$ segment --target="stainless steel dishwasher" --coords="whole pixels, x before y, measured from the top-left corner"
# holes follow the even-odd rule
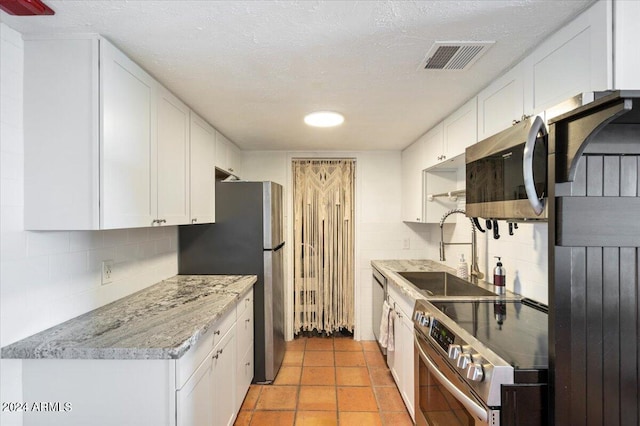
[[[376,268],[372,268],[372,326],[374,335],[382,353],[386,356],[386,348],[381,347],[379,342],[380,326],[382,316],[383,302],[387,297],[387,280]]]

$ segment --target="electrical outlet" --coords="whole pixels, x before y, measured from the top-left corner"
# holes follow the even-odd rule
[[[102,262],[102,284],[108,284],[112,282],[112,277],[114,261],[112,260],[106,260]]]
[[[403,248],[406,249],[410,249],[410,238],[405,238],[403,242]]]

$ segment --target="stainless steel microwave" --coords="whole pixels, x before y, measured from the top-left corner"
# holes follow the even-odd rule
[[[525,220],[547,220],[547,212],[545,200],[547,193],[547,170],[548,136],[544,120],[539,117],[529,117],[507,129],[467,148],[465,153],[466,169],[466,216],[490,219]]]

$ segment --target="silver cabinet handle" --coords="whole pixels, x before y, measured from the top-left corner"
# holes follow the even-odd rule
[[[191,222],[192,222],[192,224],[198,223],[197,222],[197,218],[193,218]]]
[[[249,323],[250,321],[250,319],[246,319],[245,322]]]
[[[541,198],[536,192],[535,183],[533,173],[533,158],[536,141],[540,132],[543,138],[547,138],[547,131],[542,119],[538,115],[535,119],[529,131],[523,154],[523,170],[525,190],[529,201],[536,215],[540,215],[544,208],[544,204]]]
[[[231,172],[234,172],[234,169],[232,168],[227,169]]]
[[[213,333],[216,335],[220,335],[220,330],[217,330]]]
[[[166,219],[161,219],[157,222],[161,223],[159,224],[166,223]]]

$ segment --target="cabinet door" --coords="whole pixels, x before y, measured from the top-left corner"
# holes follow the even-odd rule
[[[241,177],[242,158],[242,154],[240,149],[236,145],[229,141],[227,152],[228,156],[228,171],[236,176]]]
[[[213,411],[211,407],[213,396],[213,386],[215,386],[212,371],[213,363],[212,356],[214,352],[211,352],[183,387],[176,392],[177,426],[211,426],[213,423]]]
[[[230,166],[228,161],[229,153],[228,154],[230,141],[222,134],[216,130],[215,135],[215,155],[216,167],[223,170],[228,171]]]
[[[190,187],[190,209],[191,223],[211,223],[215,221],[215,130],[206,122],[192,112],[191,115],[190,138],[190,172],[191,176]]]
[[[597,2],[546,40],[524,60],[525,84],[525,113],[529,115],[539,113],[580,93],[607,89],[612,87],[611,16],[611,2]]]
[[[156,181],[151,177],[155,174],[157,149],[155,132],[157,84],[147,73],[107,42],[100,40],[100,98],[102,115],[101,120],[101,165],[100,176],[101,192],[100,196],[102,229],[139,227],[150,226],[157,217]]]
[[[234,325],[214,348],[212,377],[213,395],[213,424],[223,426],[232,425],[236,415],[236,406],[235,402],[236,394],[236,334]]]
[[[157,119],[157,167],[156,171],[157,187],[157,217],[163,225],[174,225],[185,224],[189,222],[189,188],[190,184],[189,157],[189,127],[190,121],[189,108],[162,86],[158,86]]]
[[[415,405],[414,372],[414,338],[413,323],[410,316],[401,314],[400,325],[400,336],[398,340],[401,341],[402,367],[401,387],[400,389],[401,395],[412,418],[415,420],[415,416],[414,409]]]
[[[637,40],[640,40],[640,26],[638,26],[638,19],[640,16],[640,2],[634,1],[615,2],[613,21],[615,22],[614,28],[613,43],[615,50],[613,57],[614,62],[613,69],[615,73],[613,80],[614,84],[614,89],[623,90],[640,90],[640,56],[638,52]]]
[[[401,346],[401,342],[399,341],[401,326],[398,311],[393,309],[395,305],[394,301],[390,297],[389,302],[392,308],[391,315],[393,316],[394,350],[387,350],[387,364],[394,379],[399,389],[402,381],[402,366],[403,356]]]
[[[423,138],[425,146],[425,161],[424,168],[429,168],[441,162],[444,150],[444,138],[443,123],[441,122],[428,132],[427,132]]]
[[[522,63],[520,63],[493,82],[486,88],[478,94],[478,110],[477,114],[478,118],[478,140],[482,140],[507,128],[511,127],[514,120],[520,120],[524,112],[523,107],[524,103],[523,80],[523,68]]]
[[[466,147],[477,143],[477,97],[474,97],[443,121],[444,143],[444,151],[442,160],[450,160],[459,155],[464,154]]]
[[[242,356],[253,342],[254,321],[253,320],[253,307],[249,306],[248,308],[243,310],[243,311],[238,317],[236,325],[237,351],[238,356]]]
[[[254,376],[254,356],[253,343],[247,349],[243,357],[237,366],[236,381],[237,379],[236,388],[236,412],[239,412],[242,404],[247,393]]]
[[[406,222],[422,222],[423,218],[422,205],[422,193],[423,189],[422,180],[422,171],[424,167],[424,141],[419,139],[402,152],[402,220]]]

